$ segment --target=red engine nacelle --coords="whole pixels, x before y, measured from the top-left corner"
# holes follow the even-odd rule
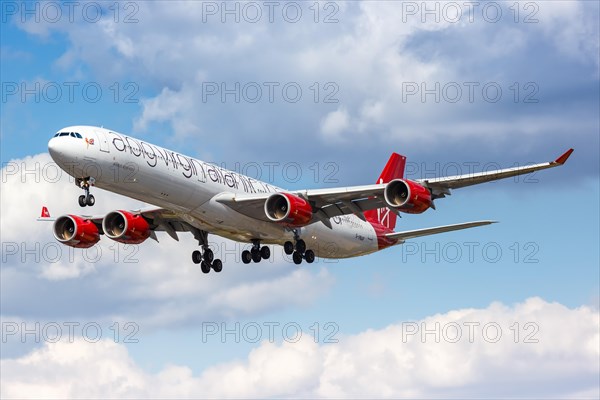
[[[63,244],[77,248],[88,248],[96,244],[100,239],[99,231],[96,225],[91,221],[75,215],[65,215],[60,217],[54,222],[53,231],[54,237]]]
[[[410,180],[397,179],[391,181],[385,186],[384,197],[388,205],[406,213],[420,214],[432,206],[431,192],[423,186]]]
[[[102,224],[103,230],[107,237],[121,243],[130,244],[138,244],[143,242],[150,236],[151,230],[148,222],[140,215],[121,210],[117,210],[109,213],[104,217]]]
[[[275,193],[267,198],[265,203],[264,210],[268,218],[273,221],[278,222],[294,227],[299,227],[307,225],[311,220],[313,212],[312,206],[305,200],[297,196],[287,193]]]

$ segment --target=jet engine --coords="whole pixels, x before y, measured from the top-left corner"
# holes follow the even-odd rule
[[[384,192],[384,196],[385,200],[388,205],[406,213],[418,214],[423,212],[432,206],[431,192],[425,187],[413,181],[400,179],[396,179],[389,182],[386,186]]]
[[[265,203],[264,209],[265,213],[270,220],[288,225],[292,227],[301,227],[310,223],[313,213],[312,206],[304,199],[289,193],[275,193],[268,197]]]
[[[100,239],[99,232],[97,226],[91,221],[75,215],[65,215],[60,217],[54,222],[53,229],[54,237],[63,244],[77,248],[88,248],[96,244]]]
[[[104,218],[102,224],[103,230],[107,237],[121,243],[130,244],[140,244],[150,236],[151,230],[148,222],[140,215],[121,210],[117,210],[109,213]]]

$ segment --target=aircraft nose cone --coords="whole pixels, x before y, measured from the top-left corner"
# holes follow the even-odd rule
[[[67,158],[66,149],[66,144],[64,140],[61,141],[59,138],[51,138],[48,143],[48,151],[51,157],[56,163],[60,165]]]
[[[54,160],[56,160],[60,153],[59,154],[56,138],[51,138],[48,143],[48,151],[51,156]]]

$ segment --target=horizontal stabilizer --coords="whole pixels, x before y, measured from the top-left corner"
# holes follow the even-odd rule
[[[386,234],[386,237],[399,240],[401,242],[405,240],[410,239],[417,237],[431,235],[446,232],[471,228],[495,223],[498,221],[475,221],[471,222],[428,228],[401,232],[397,232]]]

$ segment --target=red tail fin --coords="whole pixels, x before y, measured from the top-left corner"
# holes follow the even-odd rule
[[[50,218],[50,214],[46,206],[44,206],[42,207],[41,216],[39,217],[44,218]]]
[[[403,178],[406,161],[406,157],[393,152],[376,183],[380,184],[383,183],[387,183],[394,179]],[[397,216],[387,208],[380,208],[380,209],[365,211],[364,215],[368,222],[380,224],[392,230],[395,228],[396,220]]]

